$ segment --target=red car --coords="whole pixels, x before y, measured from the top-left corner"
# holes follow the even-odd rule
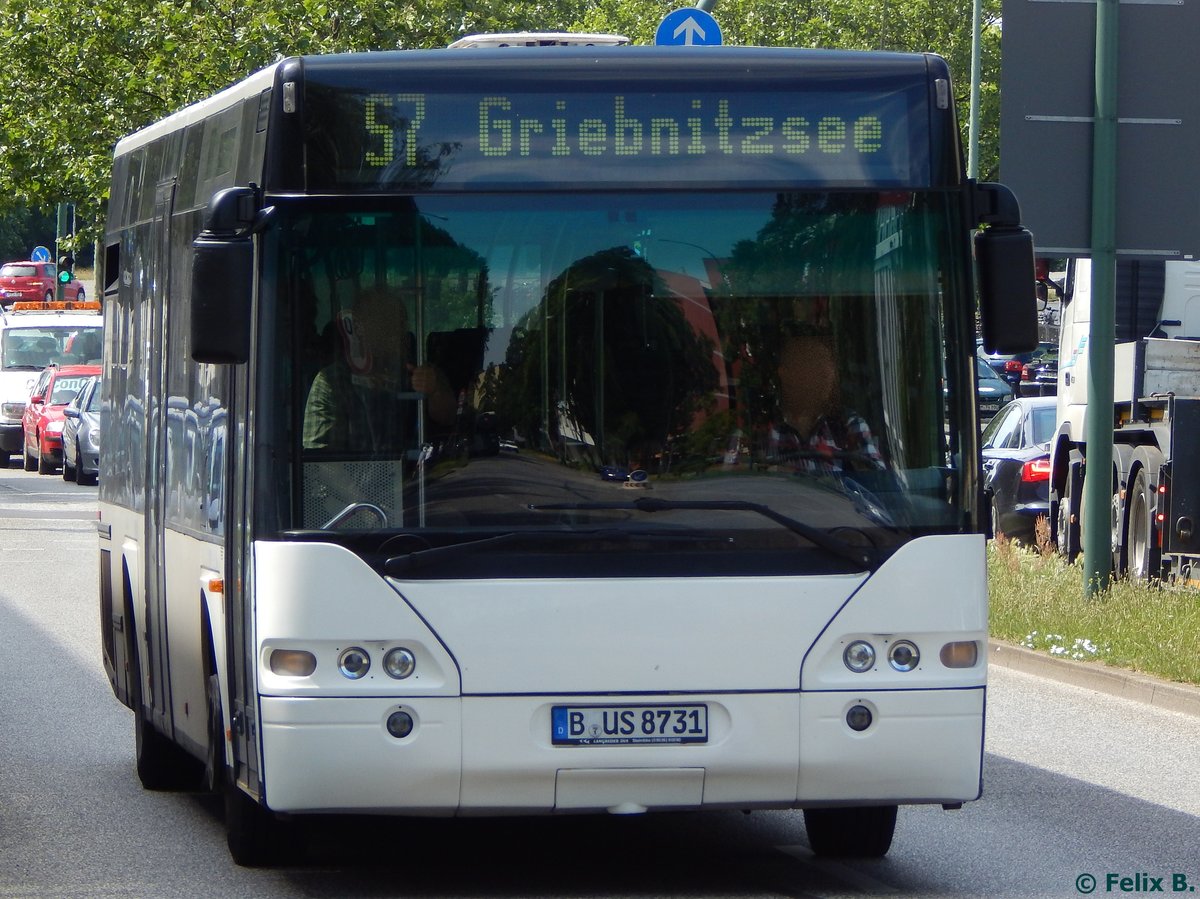
[[[5,263],[0,268],[0,304],[7,307],[18,301],[54,301],[57,297],[57,264],[49,262],[21,261]],[[85,288],[80,281],[73,279],[64,285],[63,299],[78,302],[86,301]]]
[[[41,474],[53,473],[63,460],[62,434],[65,416],[63,411],[91,376],[100,374],[101,368],[97,365],[69,365],[60,367],[50,366],[43,370],[32,391],[22,419],[24,469],[29,472],[35,469]]]

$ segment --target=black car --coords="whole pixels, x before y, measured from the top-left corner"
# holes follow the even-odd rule
[[[1035,358],[1024,364],[1017,390],[1019,396],[1054,396],[1057,391],[1058,369],[1058,352],[1056,346],[1053,350]]]
[[[1049,514],[1050,443],[1056,428],[1056,397],[1018,397],[1005,406],[988,425],[982,436],[982,457],[984,488],[991,503],[991,534],[1002,533],[1009,537],[1032,543],[1036,518]]]
[[[1034,350],[1013,354],[987,354],[980,345],[977,356],[985,361],[1005,380],[1017,390],[1022,377],[1022,373],[1026,364],[1035,361],[1048,354],[1053,354],[1057,359],[1057,344],[1052,342],[1041,342]]]

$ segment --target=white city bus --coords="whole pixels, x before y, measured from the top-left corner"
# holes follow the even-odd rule
[[[1036,340],[1031,240],[1006,189],[965,179],[947,69],[937,56],[745,48],[479,47],[287,59],[117,144],[103,267],[105,336],[100,545],[104,661],[117,696],[135,711],[138,773],[148,789],[206,785],[225,794],[230,849],[239,864],[267,859],[279,814],[489,815],[802,808],[812,848],[829,855],[886,853],[900,803],[958,806],[981,795],[987,611],[974,385],[973,229],[986,345],[1013,349]]]

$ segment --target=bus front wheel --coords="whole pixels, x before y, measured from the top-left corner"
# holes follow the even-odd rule
[[[893,838],[897,814],[897,805],[867,807],[804,809],[805,825],[810,846],[816,855],[824,857],[881,857],[887,854]]]
[[[140,663],[132,632],[133,628],[128,626],[127,657],[130,662],[130,701],[135,717],[136,770],[143,788],[156,791],[194,788],[197,780],[197,762],[162,734],[157,731],[147,719],[143,709]],[[125,617],[131,626],[134,620],[130,609]]]

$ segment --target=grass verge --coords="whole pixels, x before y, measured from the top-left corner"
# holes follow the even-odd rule
[[[1068,565],[1042,541],[1040,550],[1022,546],[1001,536],[988,543],[988,573],[990,597],[990,630],[992,637],[1056,656],[1102,663],[1178,682],[1200,685],[1200,591],[1190,588],[1141,584],[1125,580],[1115,581],[1110,588],[1091,597],[1084,595],[1081,565]]]

